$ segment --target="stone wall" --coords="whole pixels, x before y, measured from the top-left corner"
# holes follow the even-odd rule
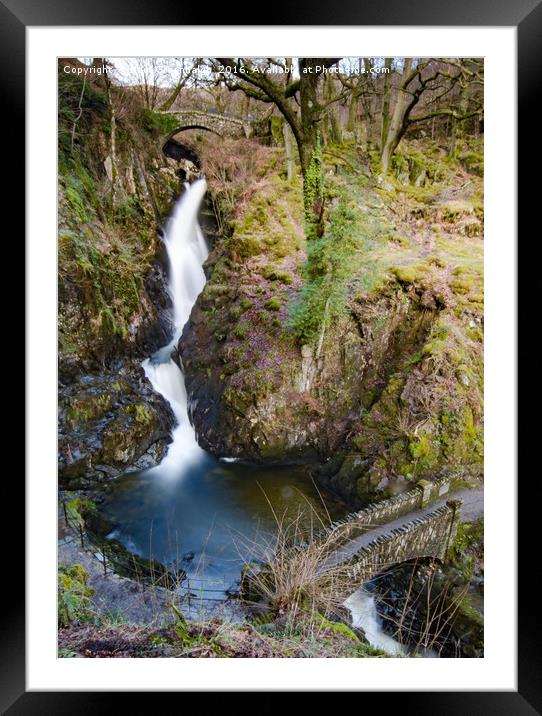
[[[193,128],[199,128],[208,130],[222,136],[226,136],[234,138],[251,137],[253,132],[251,122],[246,123],[238,119],[221,115],[198,111],[184,111],[182,112],[166,112],[178,119],[178,127],[174,132],[170,133],[169,138],[173,136],[178,132]]]
[[[344,530],[345,539],[352,539],[361,534],[365,533],[371,528],[385,524],[416,510],[425,508],[439,498],[457,489],[459,478],[444,477],[432,482],[425,480],[420,480],[414,488],[408,491],[379,502],[371,504],[359,511],[349,514],[344,518],[333,523],[325,532],[329,532],[339,527]]]
[[[460,502],[451,500],[445,505],[384,535],[378,537],[349,559],[351,566],[350,576],[364,583],[394,564],[418,558],[429,557],[445,561],[449,547],[453,542],[457,531]]]

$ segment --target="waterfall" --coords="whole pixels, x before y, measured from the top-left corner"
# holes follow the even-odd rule
[[[372,646],[382,649],[392,656],[409,656],[413,650],[418,655],[427,658],[439,658],[439,653],[433,648],[420,645],[414,649],[403,644],[393,637],[385,632],[382,626],[382,621],[378,614],[374,596],[362,585],[345,600],[344,604],[351,612],[353,626],[363,628],[367,639]]]
[[[209,253],[198,221],[198,211],[206,189],[205,179],[201,179],[190,185],[186,185],[186,191],[178,201],[170,218],[165,226],[164,237],[169,263],[168,290],[172,301],[173,337],[169,343],[143,362],[142,366],[155,391],[161,394],[169,402],[175,417],[176,425],[172,433],[172,440],[167,453],[159,468],[161,472],[178,472],[181,465],[185,467],[205,454],[198,444],[188,416],[187,399],[183,373],[171,357],[173,351],[189,318],[191,310],[206,281],[202,265]]]
[[[395,656],[402,656],[406,655],[403,647],[398,641],[382,630],[381,621],[378,616],[374,597],[365,588],[361,587],[348,597],[344,604],[350,610],[352,617],[352,623],[354,627],[361,627],[364,631],[367,639],[371,645],[377,648],[381,648],[389,654]]]

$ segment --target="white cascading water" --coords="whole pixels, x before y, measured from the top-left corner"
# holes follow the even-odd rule
[[[361,627],[364,631],[367,639],[372,646],[382,649],[392,656],[406,656],[405,650],[399,642],[383,630],[379,619],[374,598],[364,587],[361,587],[344,601],[344,605],[349,608],[352,616],[352,623],[354,627]]]
[[[172,442],[164,459],[159,466],[160,472],[179,472],[180,466],[185,467],[205,454],[198,444],[188,416],[187,399],[183,373],[172,359],[171,354],[181,335],[194,304],[206,281],[202,266],[209,253],[198,221],[198,211],[206,190],[205,179],[200,179],[190,185],[186,185],[186,190],[178,202],[165,228],[164,237],[169,263],[168,289],[173,304],[173,339],[149,359],[143,361],[142,366],[155,391],[161,394],[169,402],[175,417],[176,425],[172,433]]]

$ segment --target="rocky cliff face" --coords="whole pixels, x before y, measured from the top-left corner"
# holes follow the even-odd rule
[[[200,443],[216,455],[258,460],[310,460],[320,463],[317,473],[321,481],[356,505],[379,491],[402,489],[411,481],[440,473],[444,469],[481,469],[469,462],[481,460],[479,401],[479,375],[472,377],[476,358],[465,356],[464,373],[443,361],[442,371],[434,371],[431,355],[433,339],[449,316],[438,296],[391,280],[377,295],[352,303],[351,314],[330,328],[319,346],[289,346],[289,351],[280,350],[281,359],[273,359],[276,343],[286,342],[285,336],[277,336],[275,345],[265,333],[264,353],[239,348],[240,340],[226,319],[220,322],[227,336],[218,342],[213,332],[214,323],[206,318],[207,291],[200,298],[182,339],[181,346],[193,421]],[[246,351],[253,361],[239,372],[233,362],[239,350]],[[245,320],[253,325],[259,320],[249,312]],[[275,369],[266,371],[268,363]]]
[[[170,340],[170,302],[167,290],[165,252],[160,239],[160,228],[182,186],[178,162],[161,154],[165,128],[160,125],[162,118],[141,107],[134,97],[113,126],[108,92],[100,78],[87,82],[59,71],[59,80],[58,325],[59,349],[59,479],[62,487],[81,487],[129,469],[149,466],[158,462],[168,439],[173,417],[167,403],[154,394],[140,367],[141,361]],[[123,91],[113,87],[109,92]]]
[[[67,385],[60,384],[59,413],[58,469],[60,487],[64,489],[79,489],[89,487],[131,470],[149,468],[160,462],[165,452],[173,422],[173,416],[167,403],[158,395],[153,392],[140,366],[120,361],[110,369],[95,373],[80,374]]]
[[[192,419],[201,445],[216,455],[253,460],[315,461],[314,473],[321,483],[345,497],[354,508],[379,495],[393,494],[421,478],[433,478],[448,472],[479,476],[482,468],[482,389],[481,224],[473,208],[478,196],[451,202],[436,190],[421,202],[385,196],[390,212],[372,188],[357,189],[358,208],[364,213],[363,231],[375,231],[370,243],[364,237],[360,256],[352,259],[355,269],[346,283],[342,307],[332,320],[325,321],[314,339],[305,343],[294,334],[291,318],[300,295],[302,266],[305,256],[301,231],[284,232],[278,253],[273,235],[288,207],[288,193],[297,191],[285,183],[264,186],[235,224],[229,239],[218,243],[207,264],[209,280],[194,309],[178,346],[185,372]],[[389,218],[400,213],[400,235]]]

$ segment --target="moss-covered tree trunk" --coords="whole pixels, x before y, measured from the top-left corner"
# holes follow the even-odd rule
[[[303,177],[303,186],[306,234],[309,240],[319,235],[323,216],[323,182],[321,148],[319,125],[322,118],[322,107],[318,95],[318,90],[322,74],[316,71],[316,66],[322,66],[322,61],[314,58],[301,58],[299,62],[300,80],[299,90],[301,114],[301,130],[300,134],[301,142],[297,141]]]
[[[391,85],[391,76],[392,58],[385,58],[385,67],[390,71],[384,74],[383,100],[382,109],[381,138],[380,146],[381,150],[385,145],[388,134],[390,119],[390,107]]]
[[[292,129],[286,118],[283,117],[283,134],[286,158],[287,174],[288,182],[293,178],[295,169],[293,153],[293,140]],[[291,73],[286,73],[285,78],[285,82],[286,90],[291,83],[292,79]],[[286,66],[292,67],[293,63],[293,58],[287,57],[286,60]]]
[[[403,73],[403,78],[401,83],[387,134],[386,139],[382,148],[381,157],[382,169],[385,174],[388,171],[390,162],[394,152],[397,147],[405,129],[405,121],[409,107],[413,104],[412,95],[406,90],[410,80],[410,74],[412,67],[412,58],[406,58],[404,62]]]
[[[328,74],[324,78],[323,88],[324,100],[329,105],[326,111],[326,125],[327,135],[330,140],[338,144],[342,139],[342,135],[341,126],[336,106],[331,102],[335,94],[334,87],[333,76]]]
[[[294,167],[295,169],[293,151],[292,133],[291,129],[288,123],[284,119],[283,124],[283,133],[285,149],[286,158],[287,174],[287,178],[289,182],[294,176]]]
[[[356,92],[352,92],[350,98],[348,110],[347,131],[356,134],[357,124],[358,108],[359,100],[358,96]]]

